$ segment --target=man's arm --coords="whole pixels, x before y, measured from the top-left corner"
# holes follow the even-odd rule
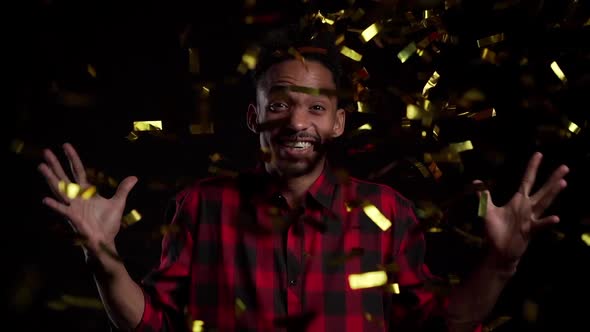
[[[114,326],[121,331],[131,331],[135,329],[141,321],[144,310],[144,295],[142,290],[138,284],[132,279],[122,262],[111,256],[111,253],[115,253],[114,248],[110,253],[94,258],[87,258],[87,261],[90,265],[94,273],[94,279],[104,306],[109,318]]]
[[[447,325],[450,331],[474,331],[487,317],[494,307],[501,293],[510,279],[516,271],[517,263],[505,265],[491,253],[479,266],[463,284],[456,286],[450,295],[447,308]]]

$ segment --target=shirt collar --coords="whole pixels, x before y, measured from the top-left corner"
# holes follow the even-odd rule
[[[306,195],[317,202],[325,209],[331,209],[334,194],[338,179],[327,160],[321,173],[318,177],[312,184],[308,190]],[[251,183],[259,188],[258,193],[255,198],[261,198],[267,201],[276,201],[280,194],[279,187],[273,179],[272,176],[267,173],[263,164],[259,164],[254,170],[258,183]]]

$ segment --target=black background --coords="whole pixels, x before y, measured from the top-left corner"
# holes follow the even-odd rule
[[[191,180],[207,176],[211,153],[223,154],[225,167],[237,169],[255,164],[258,138],[245,127],[245,112],[253,94],[249,80],[235,71],[245,50],[258,35],[278,23],[298,20],[300,15],[321,9],[324,14],[348,7],[349,1],[259,1],[250,9],[240,1],[221,2],[175,1],[113,2],[50,0],[21,2],[8,26],[5,46],[8,92],[5,108],[8,115],[5,159],[4,221],[4,285],[5,313],[17,326],[8,330],[104,331],[107,327],[106,315],[101,310],[71,307],[54,311],[46,305],[65,294],[97,298],[96,289],[79,248],[71,245],[71,233],[62,219],[41,204],[41,199],[50,192],[38,170],[41,148],[51,148],[64,160],[61,145],[70,141],[78,150],[85,164],[118,180],[133,174],[140,178],[129,198],[127,209],[138,209],[144,218],[138,223],[121,231],[117,239],[120,252],[132,276],[140,279],[159,258],[158,228],[164,221],[165,206],[172,195]],[[515,1],[505,10],[494,10],[494,1],[465,1],[446,11],[441,1],[356,1],[367,13],[355,28],[368,26],[377,13],[403,18],[403,11],[413,11],[418,17],[423,9],[436,8],[451,35],[458,36],[459,44],[441,46],[441,52],[429,63],[414,55],[405,65],[398,62],[395,55],[412,39],[383,48],[351,42],[350,47],[364,50],[363,64],[372,76],[368,84],[374,92],[374,114],[349,114],[349,131],[368,121],[373,124],[374,131],[344,138],[333,160],[360,178],[368,178],[371,173],[394,161],[397,166],[380,179],[415,201],[445,202],[456,196],[444,209],[446,226],[474,225],[472,232],[481,231],[476,216],[477,200],[471,195],[459,195],[465,186],[477,177],[490,184],[495,204],[504,204],[517,189],[529,157],[537,150],[546,154],[538,175],[539,185],[562,162],[571,167],[567,188],[549,210],[560,215],[562,223],[537,235],[523,259],[518,273],[510,282],[489,320],[505,315],[513,318],[496,331],[544,331],[583,330],[588,309],[590,248],[581,241],[581,235],[590,230],[587,189],[589,183],[590,149],[587,131],[588,111],[588,27],[583,25],[588,18],[588,4],[556,1]],[[407,94],[420,92],[429,76],[417,74],[437,70],[442,76],[434,98],[451,101],[473,86],[487,93],[487,103],[496,108],[497,117],[480,121],[456,116],[437,122],[442,131],[438,141],[420,138],[420,130],[399,130],[405,106],[399,97],[383,92],[393,85]],[[466,275],[482,252],[450,231],[427,234],[429,267],[438,275]],[[412,162],[422,160],[422,154],[469,138],[475,149],[461,153],[463,165],[440,163],[442,178],[423,177]],[[210,87],[209,105],[216,132],[210,135],[191,135],[187,125],[198,120],[199,92],[203,83]],[[475,40],[504,31],[506,41],[490,48],[508,55],[507,61],[495,65],[481,62]],[[163,120],[164,134],[143,133],[133,143],[125,138],[132,129],[132,121]],[[568,138],[539,130],[544,126],[563,127],[564,116],[582,128],[579,133]],[[201,70],[197,75],[188,72],[188,47],[199,48]],[[279,18],[272,23],[244,24],[245,15],[271,15]],[[538,304],[538,318],[531,322],[522,317],[526,300]],[[89,104],[75,105],[62,102],[67,94],[93,98]],[[556,60],[568,78],[568,84],[561,83],[548,66]],[[375,150],[349,155],[350,148],[357,148],[373,142]],[[111,186],[100,187],[105,196],[114,192]],[[12,146],[24,141],[23,149],[16,154]],[[95,79],[87,71],[89,63],[97,70]],[[525,75],[532,78],[533,85],[522,84]],[[529,64],[518,64],[524,56]]]

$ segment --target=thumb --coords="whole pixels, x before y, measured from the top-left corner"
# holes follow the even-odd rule
[[[129,193],[138,181],[138,178],[134,176],[130,176],[121,181],[121,182],[118,187],[116,193],[114,194],[113,199],[118,200],[126,200]]]

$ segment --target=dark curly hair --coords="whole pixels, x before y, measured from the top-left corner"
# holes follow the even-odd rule
[[[252,72],[255,88],[261,78],[272,65],[291,59],[295,59],[299,53],[304,59],[318,61],[331,71],[336,88],[339,89],[342,85],[342,81],[343,71],[340,62],[340,56],[338,48],[335,44],[336,38],[334,33],[330,30],[318,28],[313,25],[291,24],[269,31],[258,45],[259,48],[258,59],[256,67]]]

